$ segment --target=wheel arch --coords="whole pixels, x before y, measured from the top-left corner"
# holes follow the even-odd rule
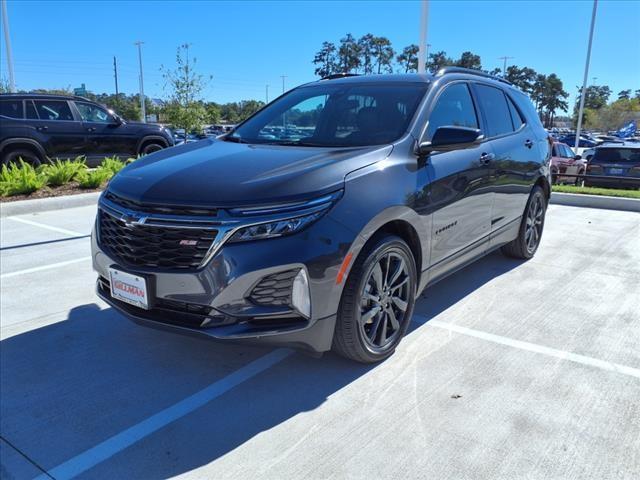
[[[547,201],[549,201],[551,194],[551,187],[547,178],[543,176],[540,176],[536,181],[534,185],[535,186],[540,186],[543,190],[545,194]]]
[[[141,154],[142,149],[147,145],[151,143],[157,143],[162,144],[166,149],[169,145],[167,139],[160,135],[147,135],[139,140],[136,151],[137,151],[137,154]]]
[[[0,156],[4,156],[5,153],[13,149],[24,148],[28,149],[38,154],[43,161],[47,159],[46,153],[43,147],[36,140],[28,138],[14,138],[8,139],[0,143]]]

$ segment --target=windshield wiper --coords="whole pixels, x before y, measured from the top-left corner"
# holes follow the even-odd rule
[[[222,140],[237,143],[249,143],[243,140],[239,137],[229,136],[227,136]]]
[[[293,146],[316,147],[328,147],[328,145],[316,143],[299,141],[279,141],[275,142],[268,142],[265,144],[274,145]]]

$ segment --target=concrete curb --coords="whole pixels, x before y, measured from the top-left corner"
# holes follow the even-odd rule
[[[93,192],[88,193],[38,199],[16,201],[14,202],[0,203],[0,217],[5,217],[17,215],[34,213],[92,205],[96,205],[99,197],[102,192]]]
[[[552,192],[550,203],[559,205],[606,209],[637,212],[640,212],[640,199],[617,197],[593,195]]]

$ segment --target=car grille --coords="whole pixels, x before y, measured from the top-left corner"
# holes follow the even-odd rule
[[[294,278],[299,270],[289,270],[264,277],[252,290],[249,298],[252,302],[258,305],[263,305],[282,306],[291,304],[291,295]]]
[[[105,199],[123,207],[129,209],[142,213],[154,214],[181,215],[202,216],[215,217],[218,213],[217,209],[210,209],[183,207],[181,207],[147,204],[141,204],[116,195],[109,191],[104,194]]]
[[[195,269],[201,265],[216,236],[218,231],[204,228],[182,228],[153,226],[141,224],[127,225],[123,220],[114,217],[99,209],[99,243],[112,257],[125,265],[143,267],[174,269]]]

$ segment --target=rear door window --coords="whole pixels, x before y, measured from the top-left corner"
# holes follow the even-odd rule
[[[478,122],[472,98],[466,83],[457,83],[447,87],[439,97],[430,115],[426,136],[428,140],[431,140],[437,128],[445,126],[458,126],[472,128],[478,128]]]
[[[509,133],[514,131],[514,127],[512,122],[508,104],[505,95],[500,89],[480,84],[476,84],[479,104],[487,121],[486,132],[488,137],[494,137]]]
[[[74,119],[71,110],[67,101],[61,100],[36,100],[35,105],[39,116],[41,120],[64,121],[73,121]]]
[[[25,101],[26,111],[26,118],[29,119],[37,119],[39,118],[36,110],[32,100],[27,100]]]
[[[23,104],[23,100],[2,100],[0,103],[0,115],[7,117],[18,119],[24,118]]]

